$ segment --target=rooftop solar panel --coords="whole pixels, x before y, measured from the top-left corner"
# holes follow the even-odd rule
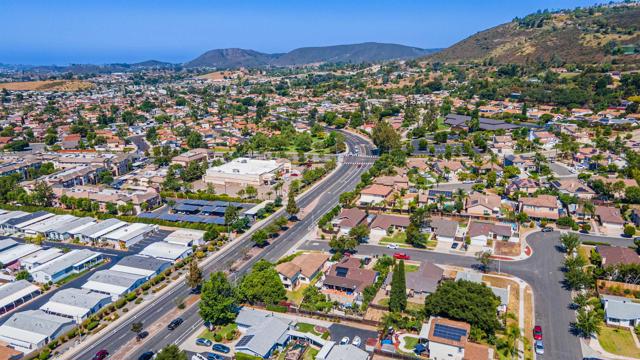
[[[142,218],[151,219],[158,217],[158,214],[153,213],[149,212],[143,212],[139,214],[138,213],[138,217]]]
[[[441,324],[435,324],[434,335],[435,336],[455,341],[460,341],[461,338],[467,335],[467,330]]]
[[[240,339],[236,345],[236,347],[243,346],[247,345],[251,340],[254,336],[255,335],[246,335]]]

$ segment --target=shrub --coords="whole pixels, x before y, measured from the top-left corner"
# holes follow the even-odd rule
[[[131,292],[126,295],[126,300],[129,302],[133,301],[137,298],[137,294],[135,292]]]
[[[124,313],[127,313],[129,311],[128,308],[126,308],[122,309],[123,314]]]
[[[142,298],[138,298],[135,300],[135,304],[140,304],[143,300]]]
[[[115,306],[117,309],[121,309],[126,303],[126,299],[122,298],[120,299],[119,299],[115,302]]]
[[[87,330],[90,331],[96,328],[100,323],[97,321],[93,321],[89,323],[88,323],[86,327]]]
[[[233,331],[229,331],[231,332],[228,332],[226,336],[226,340],[229,341],[233,340],[235,336],[235,332]]]
[[[217,342],[221,342],[222,340],[222,335],[218,333],[215,333],[214,336],[214,340]]]
[[[50,356],[50,351],[49,349],[45,349],[38,355],[38,359],[41,360],[45,360],[49,358]]]
[[[48,344],[48,348],[52,350],[56,348],[58,345],[58,340],[56,339],[57,340],[53,340]]]

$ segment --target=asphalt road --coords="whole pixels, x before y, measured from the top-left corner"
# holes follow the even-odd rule
[[[561,268],[565,255],[558,249],[560,233],[556,232],[546,233],[536,232],[527,236],[527,241],[533,249],[533,255],[526,260],[511,262],[501,261],[499,265],[501,272],[511,274],[525,280],[533,287],[534,295],[536,325],[542,326],[544,335],[545,355],[538,355],[537,359],[576,360],[582,357],[579,339],[571,333],[570,324],[575,321],[575,314],[569,307],[571,303],[571,293],[563,287],[563,275]],[[407,249],[394,250],[374,245],[360,245],[357,250],[358,254],[368,256],[387,254],[392,256],[394,252],[405,252],[414,260],[465,267],[478,267],[478,262],[473,257],[419,250]],[[302,246],[300,250],[329,250],[328,241],[309,241]],[[498,263],[494,262],[492,270],[497,271]]]
[[[352,190],[359,181],[361,175],[375,159],[373,158],[360,157],[359,162],[368,162],[367,164],[342,165],[331,175],[302,197],[298,202],[298,206],[304,210],[305,216],[285,232],[261,253],[252,259],[230,276],[233,279],[238,279],[249,270],[254,263],[263,258],[272,261],[279,258],[292,248],[308,231],[321,216],[337,204],[341,193]],[[142,321],[145,327],[162,318],[176,307],[174,299],[188,296],[189,292],[186,285],[182,284],[169,291],[145,306],[142,310],[133,317],[126,320],[116,329],[104,334],[99,340],[88,346],[75,355],[75,359],[90,359],[98,350],[105,349],[112,354],[117,354],[117,350],[134,337],[134,333],[130,329],[133,322]],[[156,351],[169,344],[181,342],[202,325],[196,305],[184,310],[181,316],[185,322],[177,329],[171,332],[165,328],[145,340],[143,348],[128,358],[135,359],[144,352],[149,350]],[[233,261],[242,256],[243,250],[252,246],[251,238],[247,236],[217,255],[217,260],[202,268],[205,277],[216,271],[226,270]],[[344,132],[349,149],[359,148],[362,155],[371,155],[371,147],[368,142],[348,132]],[[350,161],[345,160],[345,164],[350,164]],[[310,205],[309,209],[304,209]]]
[[[132,136],[128,138],[137,148],[140,152],[144,152],[150,148],[149,144],[145,141],[145,136],[141,135],[137,135],[139,136]]]

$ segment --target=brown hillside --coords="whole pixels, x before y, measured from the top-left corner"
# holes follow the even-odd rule
[[[66,92],[87,90],[96,86],[94,84],[89,82],[76,80],[47,80],[43,81],[12,82],[8,83],[0,83],[0,89],[6,89],[12,91],[59,91]]]

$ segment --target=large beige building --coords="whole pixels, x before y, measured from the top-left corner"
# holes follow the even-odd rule
[[[275,179],[277,174],[287,172],[290,168],[290,163],[283,160],[258,160],[246,158],[237,158],[225,164],[207,169],[204,179],[206,183],[217,185],[223,185],[231,183],[243,186],[250,185],[257,186],[272,183]]]

